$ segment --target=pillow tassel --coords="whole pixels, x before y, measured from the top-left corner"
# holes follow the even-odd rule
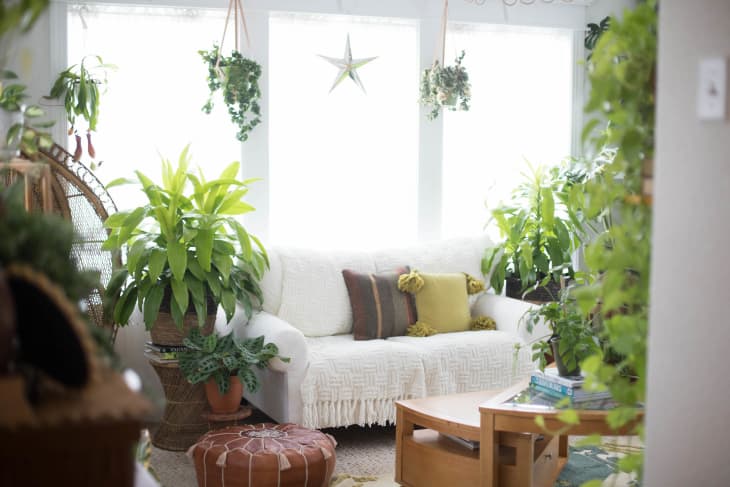
[[[418,337],[425,337],[434,335],[439,332],[427,324],[421,321],[417,321],[417,322],[409,326],[407,330],[407,336]]]
[[[496,330],[496,323],[494,319],[490,317],[486,316],[479,316],[471,319],[470,324],[470,330]]]
[[[466,273],[464,273],[466,277],[467,283],[467,291],[469,295],[476,294],[485,290],[485,283],[481,280],[474,277]]]
[[[424,284],[424,280],[417,270],[414,270],[409,273],[399,276],[398,283],[398,289],[403,292],[414,294],[418,293],[422,288]]]

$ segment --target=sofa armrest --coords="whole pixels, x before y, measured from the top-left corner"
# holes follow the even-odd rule
[[[254,338],[263,335],[265,342],[272,342],[278,346],[280,356],[290,358],[290,362],[284,362],[278,358],[272,359],[269,363],[269,368],[281,372],[292,372],[305,369],[308,363],[308,349],[303,333],[287,322],[276,316],[264,311],[260,311],[254,314],[247,323],[243,320],[238,320],[234,325],[235,336],[240,339]]]
[[[550,334],[548,326],[541,320],[530,334],[527,330],[523,318],[526,312],[538,305],[508,297],[485,293],[480,296],[472,308],[472,316],[489,316],[494,319],[498,330],[512,333],[518,336],[526,343],[530,342]]]

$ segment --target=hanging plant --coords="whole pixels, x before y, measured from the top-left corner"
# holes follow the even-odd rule
[[[456,58],[454,66],[442,66],[437,59],[431,68],[424,70],[421,81],[420,104],[431,107],[431,112],[427,115],[430,121],[437,118],[442,107],[455,111],[459,110],[468,111],[470,99],[470,86],[468,74],[461,63],[466,52],[462,51],[460,55]]]
[[[208,75],[207,79],[210,95],[202,110],[209,114],[213,109],[213,94],[220,89],[232,121],[238,126],[237,140],[244,141],[248,140],[248,133],[261,122],[259,100],[261,96],[259,81],[262,71],[261,67],[257,62],[243,57],[239,51],[234,50],[229,57],[220,55],[219,46],[214,44],[213,49],[209,51],[201,50],[199,53],[208,66]]]
[[[85,56],[79,64],[75,64],[60,73],[52,86],[50,94],[43,98],[50,99],[63,99],[64,106],[69,124],[68,135],[75,135],[76,145],[73,158],[79,161],[83,153],[80,136],[77,129],[77,117],[87,121],[87,153],[93,160],[97,156],[91,138],[91,132],[96,130],[99,114],[99,109],[101,94],[100,87],[105,87],[107,83],[107,73],[109,69],[115,69],[114,65],[104,64],[100,56]],[[96,61],[96,65],[89,67],[86,63],[87,58],[91,58]]]

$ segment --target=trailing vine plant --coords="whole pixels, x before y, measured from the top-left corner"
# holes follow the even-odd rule
[[[575,296],[583,313],[594,315],[602,322],[601,338],[604,344],[603,350],[584,360],[580,366],[587,375],[587,387],[592,384],[609,389],[618,406],[608,413],[607,421],[614,429],[630,424],[638,418],[638,405],[645,403],[651,232],[652,211],[648,199],[642,196],[642,167],[654,157],[654,78],[657,42],[657,16],[655,0],[649,0],[624,14],[622,21],[614,20],[596,43],[588,70],[591,90],[585,110],[593,115],[584,128],[584,137],[600,157],[611,156],[600,164],[599,176],[585,183],[585,210],[588,218],[600,217],[610,211],[614,216],[609,227],[585,248],[585,259],[591,283],[575,290]],[[618,463],[619,470],[642,476],[643,451],[626,454]],[[633,432],[644,440],[644,426],[640,419]],[[596,128],[605,124],[605,130],[595,132]]]
[[[238,51],[232,51],[231,56],[221,56],[219,46],[216,43],[210,51],[201,50],[199,53],[207,65],[208,69],[207,83],[210,90],[210,95],[202,110],[209,115],[214,107],[213,96],[217,90],[221,90],[224,102],[228,109],[232,122],[238,126],[238,131],[236,136],[239,141],[246,141],[250,131],[260,123],[260,109],[259,100],[261,96],[259,81],[262,71],[261,67],[257,62],[246,58]]]

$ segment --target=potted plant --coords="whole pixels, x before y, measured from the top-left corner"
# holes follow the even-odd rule
[[[262,73],[261,66],[253,60],[243,57],[241,53],[234,50],[230,56],[222,56],[218,46],[214,45],[210,51],[201,50],[199,53],[207,65],[208,69],[207,79],[210,95],[206,103],[203,107],[203,111],[209,114],[213,107],[213,94],[220,89],[232,121],[238,126],[237,140],[242,141],[248,140],[248,133],[261,122],[259,100],[261,93],[258,82]]]
[[[51,126],[54,122],[35,123],[31,126],[27,121],[43,116],[44,112],[41,108],[35,105],[26,105],[25,101],[29,96],[26,92],[26,86],[20,83],[17,76],[14,72],[5,70],[0,75],[0,160],[5,160],[17,156],[21,148],[26,154],[31,155],[35,154],[39,147],[49,147],[53,144],[49,134],[34,130]]]
[[[77,116],[87,121],[87,153],[93,159],[97,156],[91,138],[91,132],[95,131],[98,121],[101,93],[98,87],[107,85],[107,70],[116,68],[112,65],[104,64],[100,56],[85,56],[79,64],[74,64],[59,74],[51,89],[50,94],[43,98],[50,99],[63,99],[64,106],[70,126],[68,130],[69,135],[75,135],[76,145],[73,156],[74,160],[80,160],[83,153],[81,139],[76,126]],[[97,63],[89,67],[86,60],[90,57]]]
[[[528,311],[523,318],[528,332],[532,333],[533,329],[542,321],[546,323],[550,330],[550,334],[539,338],[532,345],[533,355],[532,360],[538,360],[541,371],[547,364],[547,356],[553,356],[560,376],[575,376],[580,375],[580,364],[582,360],[600,351],[597,336],[591,317],[582,313],[571,293],[571,288],[563,288],[559,294],[559,300],[545,303]]]
[[[453,111],[460,110],[469,111],[470,85],[468,75],[461,63],[465,54],[463,50],[460,55],[456,58],[454,66],[442,66],[437,59],[431,68],[424,70],[421,80],[420,99],[420,104],[432,108],[427,116],[430,121],[437,118],[443,106]]]
[[[572,254],[580,243],[585,223],[581,211],[580,184],[586,177],[585,173],[577,170],[572,164],[549,168],[542,166],[533,166],[528,163],[530,171],[524,174],[525,179],[515,190],[509,203],[495,208],[491,215],[504,240],[499,244],[487,249],[482,260],[482,272],[490,277],[490,284],[499,294],[507,283],[507,296],[534,301],[549,301],[557,299],[562,280],[573,278],[575,274],[572,262]]]
[[[221,337],[214,333],[208,336],[202,336],[198,328],[193,328],[183,344],[189,349],[178,354],[180,369],[187,380],[192,384],[204,383],[207,398],[213,413],[220,414],[228,414],[236,412],[239,407],[244,385],[252,392],[257,391],[260,385],[258,379],[253,371],[253,367],[263,368],[272,359],[277,357],[286,362],[288,358],[278,357],[278,347],[273,343],[264,343],[264,336],[240,341],[234,338],[233,332]]]
[[[179,346],[191,327],[206,325],[207,330],[212,330],[217,308],[221,305],[229,322],[233,316],[238,301],[248,317],[262,303],[262,294],[258,283],[268,266],[268,258],[262,243],[235,218],[255,209],[243,201],[252,180],[238,181],[239,163],[235,162],[224,169],[219,178],[208,181],[200,174],[196,176],[189,170],[190,158],[187,146],[180,155],[177,168],[164,158],[162,162],[162,184],[158,185],[139,171],[135,173],[149,202],[143,206],[112,215],[105,222],[111,233],[102,248],[111,250],[127,248],[126,266],[115,272],[106,290],[105,309],[116,324],[125,325],[136,305],[142,311],[146,328],[151,330],[153,343]],[[107,186],[130,182],[126,180],[115,180]]]

